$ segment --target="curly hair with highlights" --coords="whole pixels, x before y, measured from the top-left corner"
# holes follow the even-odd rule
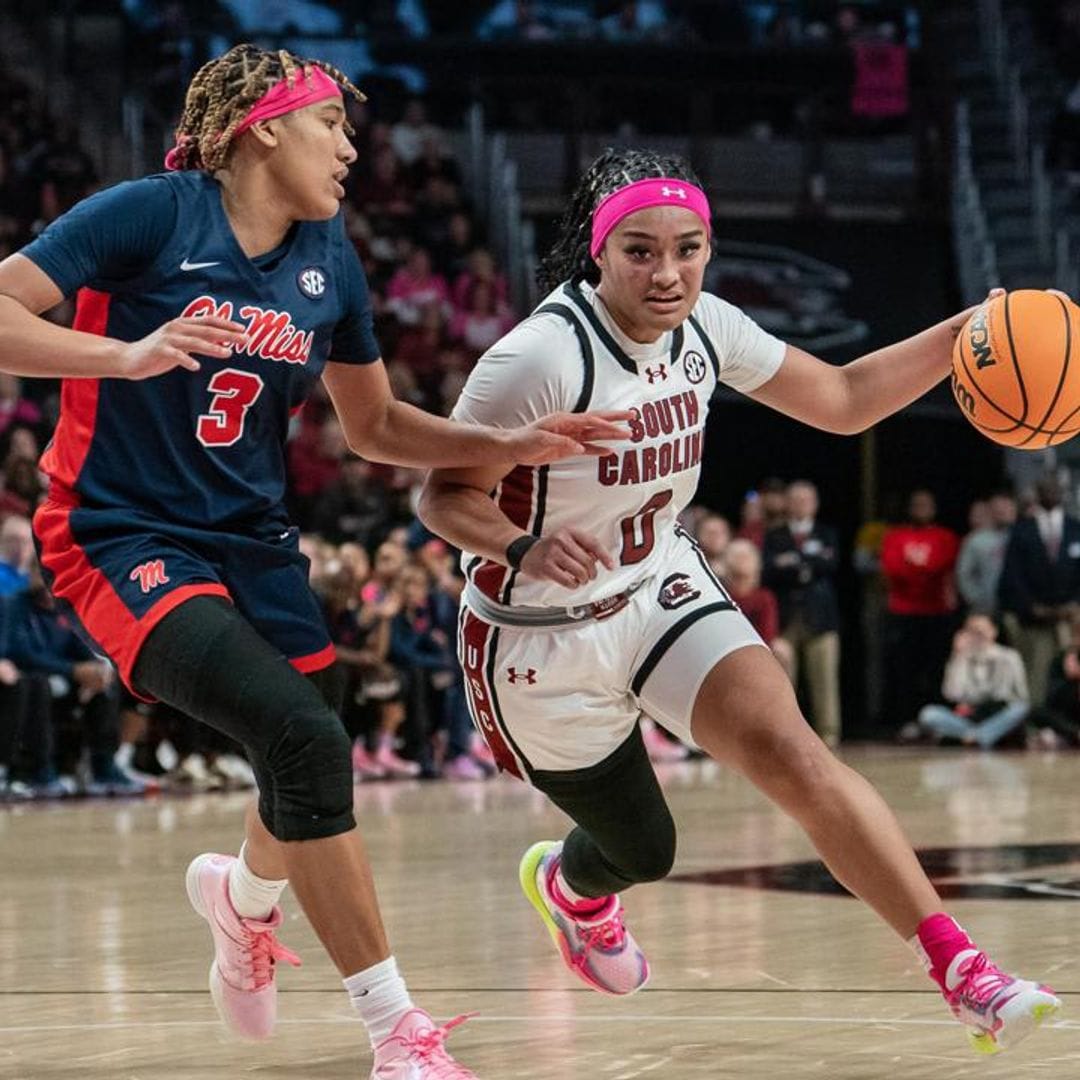
[[[584,280],[594,285],[600,281],[600,271],[589,252],[592,230],[592,215],[602,200],[619,189],[640,180],[661,177],[683,180],[700,187],[701,183],[690,164],[681,156],[640,149],[620,149],[608,148],[587,169],[576,186],[567,209],[559,223],[556,241],[541,262],[537,272],[537,281],[544,290],[551,290],[565,280],[579,281]]]
[[[359,102],[366,98],[339,69],[322,61],[301,58],[285,50],[268,51],[251,44],[240,44],[200,68],[193,78],[186,93],[184,109],[176,130],[177,166],[182,169],[204,169],[212,172],[225,164],[236,129],[255,103],[273,86],[285,78],[293,88],[297,78],[309,78],[313,68],[319,68]]]

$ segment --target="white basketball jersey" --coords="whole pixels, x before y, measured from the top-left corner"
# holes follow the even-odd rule
[[[676,518],[697,490],[709,402],[719,381],[741,392],[751,392],[772,377],[782,363],[785,347],[738,309],[711,294],[702,293],[688,321],[650,345],[637,344],[620,332],[591,286],[564,284],[552,292],[534,313],[485,353],[472,371],[452,415],[455,420],[502,427],[521,426],[554,411],[633,410],[629,440],[613,445],[607,457],[580,456],[537,467],[516,466],[498,485],[493,497],[505,514],[525,531],[544,536],[564,526],[592,534],[608,551],[616,565],[614,572],[600,568],[597,579],[575,590],[533,579],[467,552],[461,563],[471,583],[488,597],[503,604],[534,606],[572,606],[606,598],[656,573],[669,556]]]

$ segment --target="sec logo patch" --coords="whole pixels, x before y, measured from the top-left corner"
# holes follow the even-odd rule
[[[299,272],[297,280],[299,288],[304,295],[313,300],[322,298],[326,289],[326,277],[323,271],[316,267],[309,267]]]
[[[684,371],[688,380],[694,384],[700,383],[705,377],[707,368],[706,362],[699,352],[693,351],[688,351],[683,358]]]

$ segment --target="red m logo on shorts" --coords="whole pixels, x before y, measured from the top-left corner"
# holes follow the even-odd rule
[[[508,670],[509,683],[515,683],[519,681],[523,681],[533,686],[537,680],[537,670],[530,668],[523,672],[519,672],[515,667],[510,667]]]
[[[155,559],[136,567],[128,577],[133,581],[138,580],[143,593],[148,593],[154,588],[169,582],[169,578],[166,574],[163,559]]]

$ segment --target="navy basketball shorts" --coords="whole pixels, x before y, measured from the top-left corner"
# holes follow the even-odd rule
[[[308,584],[309,561],[299,551],[299,531],[274,521],[241,533],[190,528],[146,515],[133,508],[87,508],[49,497],[37,510],[33,523],[43,574],[54,596],[71,609],[89,640],[116,665],[122,681],[138,698],[149,700],[130,680],[143,641],[162,618],[194,595],[210,595],[228,598],[266,641],[279,650],[301,674],[321,670],[334,662],[335,654],[317,601]]]
[[[634,592],[626,606],[608,618],[543,629],[492,624],[463,604],[459,627],[459,649],[472,719],[503,769],[524,779],[536,771],[574,771],[600,763],[625,742],[642,715],[651,717],[692,746],[691,714],[702,682],[716,664],[735,649],[764,643],[713,573],[696,544],[681,530],[661,569]]]

